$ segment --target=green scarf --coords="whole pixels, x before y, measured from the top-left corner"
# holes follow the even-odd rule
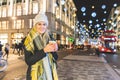
[[[36,26],[34,26],[29,33],[26,38],[24,44],[27,50],[32,52],[34,55],[34,46],[33,41],[34,39],[36,46],[37,44],[37,48],[40,50],[43,49],[46,45],[48,41],[49,39],[50,41],[50,38],[47,30],[43,35],[41,35],[39,34],[36,29]],[[43,59],[37,62],[33,65],[32,64],[31,75],[32,79],[30,80],[45,80],[48,78],[45,79],[45,74],[43,64]],[[53,61],[54,58],[53,58],[52,54],[48,53],[49,55],[48,56],[50,60],[50,62],[49,62],[51,66],[52,76],[53,74],[53,80],[58,80],[57,72],[56,67],[56,65]],[[38,79],[39,78],[41,79]]]

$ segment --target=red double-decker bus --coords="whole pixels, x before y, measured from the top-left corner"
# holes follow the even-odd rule
[[[99,46],[98,47],[100,52],[105,52],[116,53],[116,45],[115,47],[117,40],[117,36],[114,35],[116,34],[115,31],[111,30],[107,30],[102,33],[104,34],[99,37]]]

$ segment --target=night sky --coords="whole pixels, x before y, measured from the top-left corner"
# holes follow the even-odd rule
[[[107,25],[103,24],[107,22],[107,19],[109,16],[111,9],[114,7],[120,6],[120,0],[73,0],[77,8],[77,13],[76,11],[78,20],[80,23],[81,24],[85,25],[84,24],[88,26],[88,30],[90,31],[89,33],[90,35],[91,29],[94,29],[94,31],[97,31],[99,27],[100,29],[98,30],[104,30],[106,26]],[[94,17],[92,16],[92,12],[96,13]],[[95,27],[98,23],[100,25],[96,27]],[[93,23],[89,23],[90,19],[92,22]],[[82,12],[81,8],[84,7]],[[118,5],[113,5],[116,4]],[[102,7],[103,4],[103,9]],[[105,19],[104,21],[102,20]],[[95,7],[92,7],[93,6]],[[89,27],[90,26],[92,27]]]

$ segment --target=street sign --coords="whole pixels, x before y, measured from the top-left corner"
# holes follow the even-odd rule
[[[74,42],[74,38],[70,37],[68,39],[70,42]]]

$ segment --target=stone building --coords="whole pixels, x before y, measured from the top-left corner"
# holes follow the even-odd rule
[[[116,32],[117,40],[115,45],[118,46],[120,46],[120,6],[116,7],[115,7],[111,9],[111,12],[108,19],[108,23],[106,24],[108,24],[107,29],[110,30],[114,30]]]
[[[73,2],[73,0],[0,0],[0,40],[3,44],[8,43],[11,45],[15,43],[19,43],[27,34],[31,28],[32,28],[34,23],[34,19],[35,15],[39,13],[39,11],[43,11],[47,14],[49,21],[49,29],[52,33],[54,37],[57,41],[59,44],[64,45],[69,45],[70,43],[69,39],[70,37],[75,38],[74,34],[76,19],[76,8]]]

